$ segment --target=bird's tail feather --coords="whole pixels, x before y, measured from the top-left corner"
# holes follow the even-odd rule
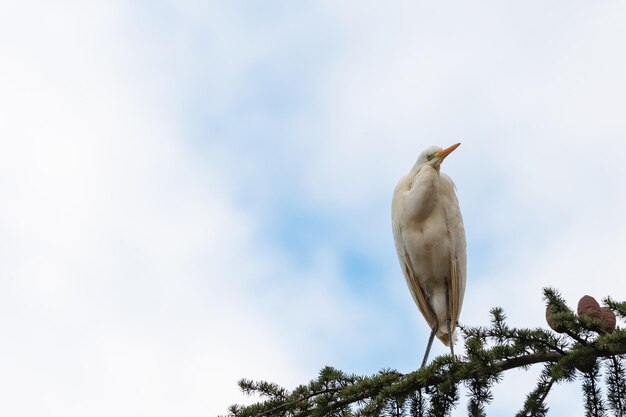
[[[448,333],[441,333],[443,334],[438,334],[436,335],[439,340],[446,346],[450,346],[450,338]],[[452,332],[452,345],[456,344],[457,340],[456,328]]]

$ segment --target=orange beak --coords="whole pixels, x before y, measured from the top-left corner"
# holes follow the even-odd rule
[[[436,157],[439,158],[443,159],[444,158],[457,148],[460,144],[461,143],[458,143],[440,151],[436,154]]]

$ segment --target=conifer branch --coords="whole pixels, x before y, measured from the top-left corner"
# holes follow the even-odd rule
[[[577,373],[583,375],[586,407],[590,416],[605,416],[608,408],[615,416],[626,417],[626,375],[622,360],[626,352],[626,330],[608,331],[600,321],[574,314],[555,290],[545,288],[544,293],[550,315],[548,319],[550,326],[562,332],[562,336],[544,329],[517,329],[508,327],[503,309],[493,308],[491,327],[460,327],[465,341],[465,357],[446,355],[435,358],[428,366],[406,374],[391,370],[383,370],[372,376],[347,375],[331,367],[322,368],[317,379],[290,392],[272,383],[243,380],[239,384],[245,393],[257,393],[268,400],[247,406],[234,405],[229,409],[232,417],[313,416],[403,416],[448,415],[460,398],[458,385],[464,382],[469,392],[468,414],[472,416],[485,416],[485,407],[491,402],[491,386],[502,379],[502,374],[510,369],[525,368],[541,363],[545,365],[536,387],[527,397],[523,408],[517,416],[546,416],[548,409],[545,402],[554,382],[574,380]],[[619,303],[607,298],[604,303],[619,315],[626,318],[626,303]],[[606,389],[600,389],[600,367],[604,368]]]

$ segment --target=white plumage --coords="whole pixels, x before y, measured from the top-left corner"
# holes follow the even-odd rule
[[[464,227],[454,184],[450,177],[440,172],[440,166],[445,157],[461,144],[455,144],[445,149],[433,146],[422,152],[410,172],[399,181],[394,192],[392,204],[392,223],[394,240],[401,267],[411,293],[416,304],[432,330],[426,350],[422,366],[426,363],[434,335],[450,348],[453,355],[453,345],[455,341],[455,331],[462,306],[466,280],[466,245]]]

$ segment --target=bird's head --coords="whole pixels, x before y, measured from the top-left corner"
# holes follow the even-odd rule
[[[439,170],[441,164],[446,157],[460,145],[460,142],[447,148],[443,149],[437,146],[432,146],[423,151],[419,156],[416,163],[416,167],[420,167],[422,166],[429,165],[438,170]]]

